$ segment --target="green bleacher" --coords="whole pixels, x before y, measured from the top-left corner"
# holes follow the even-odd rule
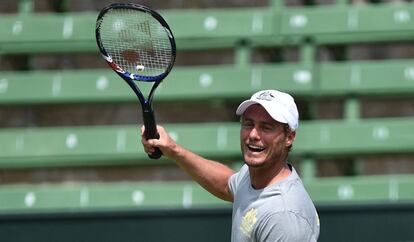
[[[361,5],[338,3],[327,5],[288,7],[274,0],[266,7],[252,8],[162,10],[175,35],[179,52],[230,49],[234,51],[234,63],[224,65],[176,66],[157,92],[155,99],[156,103],[185,103],[196,101],[200,106],[224,102],[239,102],[259,89],[274,88],[290,92],[300,101],[308,105],[310,115],[301,122],[291,158],[298,167],[312,197],[317,204],[343,204],[414,202],[414,174],[384,174],[369,176],[356,173],[352,176],[330,177],[318,177],[318,161],[341,159],[353,160],[357,172],[360,156],[414,155],[414,122],[413,116],[364,118],[361,114],[361,100],[375,98],[412,97],[414,93],[414,59],[406,59],[319,61],[316,57],[318,48],[326,46],[413,41],[414,37],[414,5],[410,3],[386,3]],[[5,171],[22,169],[118,166],[162,166],[172,162],[162,159],[157,161],[149,160],[139,144],[139,125],[108,125],[94,126],[34,127],[1,127],[0,132],[0,170]],[[0,184],[0,214],[58,211],[80,211],[164,207],[204,207],[229,205],[212,197],[191,181],[125,182],[88,183],[76,182],[60,184]],[[40,105],[135,103],[136,98],[126,85],[108,68],[101,69],[44,70],[4,70],[0,72],[0,107],[22,107]],[[96,12],[38,13],[30,12],[30,1],[21,1],[22,12],[0,15],[0,54],[6,56],[18,55],[87,53],[99,55],[94,38]],[[241,160],[239,148],[238,123],[226,121],[210,123],[162,123],[180,143],[204,156],[220,160],[237,167]],[[298,49],[298,62],[254,63],[250,59],[255,49],[293,47]],[[328,99],[342,102],[342,117],[335,119],[319,119],[312,114],[316,104]]]

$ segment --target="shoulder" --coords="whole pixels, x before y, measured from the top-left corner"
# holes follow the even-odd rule
[[[247,179],[247,180],[250,179],[249,176],[248,166],[247,165],[243,165],[239,171],[231,176],[229,179],[228,184],[230,190],[233,194],[233,196],[236,192],[240,184]]]

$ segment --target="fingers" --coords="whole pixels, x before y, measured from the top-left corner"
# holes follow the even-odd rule
[[[143,125],[141,128],[141,142],[143,145],[144,149],[147,154],[150,154],[154,152],[155,150],[152,140],[147,140],[145,136],[144,135],[145,128]]]
[[[153,141],[154,140],[146,140],[146,138],[142,138],[141,141],[143,145],[144,149],[147,154],[151,154],[155,152],[155,148],[156,146]]]
[[[141,128],[141,142],[143,145],[144,149],[147,154],[151,154],[155,152],[155,148],[156,148],[160,146],[160,140],[158,139],[147,139],[144,134],[145,128],[143,125]],[[157,126],[157,130],[158,129],[161,127]]]

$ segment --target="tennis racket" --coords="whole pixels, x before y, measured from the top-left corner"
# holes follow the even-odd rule
[[[97,18],[95,34],[98,47],[103,57],[109,65],[132,89],[138,98],[142,106],[143,118],[145,129],[144,135],[146,139],[158,139],[159,135],[157,131],[154,113],[152,103],[155,90],[172,69],[175,60],[176,52],[176,47],[174,38],[171,30],[166,22],[161,15],[147,7],[138,4],[124,3],[114,3],[102,9]],[[138,86],[137,82],[153,83],[148,95],[145,97]],[[150,158],[157,159],[162,156],[162,152],[158,149],[153,153],[148,155]]]

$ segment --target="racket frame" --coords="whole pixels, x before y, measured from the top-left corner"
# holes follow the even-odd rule
[[[97,45],[103,57],[111,68],[129,85],[136,95],[141,103],[143,118],[145,129],[144,136],[148,139],[158,139],[159,135],[157,131],[154,111],[152,107],[152,103],[155,91],[164,78],[168,75],[174,65],[176,54],[176,46],[175,39],[168,24],[160,14],[153,10],[143,5],[132,3],[113,3],[102,9],[97,18],[95,32]],[[134,73],[130,73],[122,68],[116,63],[113,60],[106,50],[101,41],[100,27],[101,25],[103,16],[112,9],[127,9],[144,12],[144,13],[149,14],[158,21],[167,33],[171,47],[171,60],[167,68],[162,74],[155,76],[144,76]],[[139,88],[135,81],[154,82],[148,95],[146,98]],[[161,157],[162,155],[161,151],[157,148],[154,153],[148,155],[150,158],[157,159]]]

